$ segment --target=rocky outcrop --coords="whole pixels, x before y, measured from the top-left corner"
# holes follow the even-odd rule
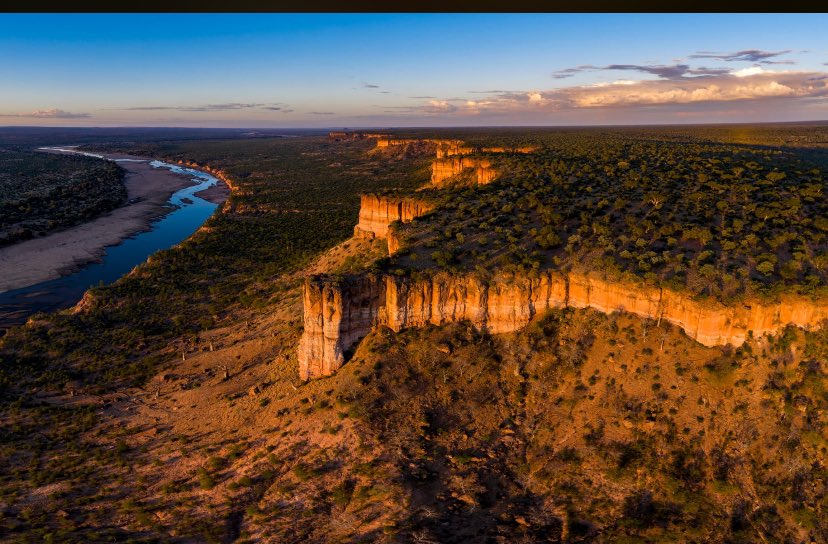
[[[437,140],[437,159],[460,155],[467,155],[477,153],[490,153],[494,154],[501,153],[514,153],[527,154],[536,151],[537,147],[530,146],[516,147],[473,147],[460,140]]]
[[[487,153],[508,153],[527,154],[535,152],[538,148],[534,146],[524,146],[520,147],[485,147],[480,149],[480,152]]]
[[[467,145],[461,140],[439,140],[437,142],[436,157],[439,159],[457,155],[471,154],[476,150],[472,147]]]
[[[231,178],[222,170],[206,165],[200,164],[190,161],[185,161],[180,160],[176,161],[178,165],[205,171],[209,173],[226,184],[232,191],[238,191],[238,188]]]
[[[375,326],[384,325],[398,331],[405,328],[467,320],[480,329],[493,333],[515,332],[529,323],[533,317],[549,309],[566,307],[595,309],[605,313],[622,311],[675,324],[703,345],[741,345],[750,334],[758,336],[777,332],[789,324],[809,328],[819,327],[828,316],[828,305],[797,297],[787,297],[774,304],[754,303],[728,307],[714,301],[696,301],[681,293],[655,287],[618,283],[587,274],[563,274],[553,271],[547,271],[533,277],[500,276],[486,283],[473,276],[456,276],[440,273],[429,279],[414,281],[394,276],[363,275],[336,279],[325,276],[309,277],[305,283],[305,329],[299,349],[300,374],[305,379],[331,374],[345,362],[344,354]]]
[[[436,149],[436,158],[441,159],[461,155],[468,155],[478,153],[520,153],[524,154],[536,151],[538,147],[530,146],[506,147],[477,147],[466,144],[463,140],[441,139],[437,139],[391,138],[386,135],[372,135],[372,137],[377,137],[377,148],[386,148],[394,146],[402,146],[409,145],[413,143],[424,143],[433,144]],[[338,135],[342,133],[330,133]]]
[[[387,247],[389,255],[393,255],[398,252],[403,245],[403,240],[398,230],[392,226],[390,226],[386,234]]]
[[[361,198],[359,217],[359,222],[354,229],[354,236],[361,238],[387,238],[389,225],[395,221],[408,222],[431,211],[434,207],[426,201],[412,197],[392,197],[369,194],[363,194]]]
[[[386,135],[380,135],[376,147],[380,149],[396,146],[406,146],[414,144],[427,144],[436,146],[437,150],[437,158],[441,157],[441,149],[446,145],[456,144],[459,145],[464,142],[457,140],[449,140],[421,138],[393,138]]]
[[[329,139],[336,141],[359,140],[378,138],[387,138],[388,134],[362,132],[356,131],[330,131],[328,135]]]
[[[451,158],[436,159],[432,164],[432,174],[431,181],[433,185],[441,185],[447,179],[458,175],[470,169],[474,170],[474,178],[478,184],[482,185],[490,182],[497,177],[497,172],[488,159],[475,157],[453,157]]]
[[[828,317],[828,301],[817,302],[800,297],[786,297],[775,303],[754,303],[725,306],[715,300],[700,301],[678,292],[656,287],[609,281],[595,275],[579,273],[563,274],[553,270],[529,276],[499,276],[486,283],[473,275],[461,276],[438,273],[431,278],[418,280],[395,276],[370,274],[336,278],[323,275],[307,278],[304,287],[304,330],[298,353],[300,376],[304,379],[330,375],[344,364],[347,352],[375,327],[383,325],[395,330],[432,324],[438,325],[465,320],[490,333],[504,333],[518,330],[528,324],[534,316],[554,308],[592,308],[605,313],[621,311],[674,324],[703,345],[740,345],[751,335],[759,336],[777,332],[789,324],[811,329],[821,326]],[[402,244],[399,233],[390,225],[396,221],[409,221],[432,210],[431,205],[415,199],[364,195],[355,236],[388,238],[389,253],[395,253]],[[498,175],[488,158],[463,155],[471,148],[458,141],[436,140],[438,157],[432,165],[432,184],[441,185],[448,179],[472,170],[478,185],[492,181]],[[379,138],[376,146],[407,145],[416,140]],[[488,152],[532,152],[534,148],[486,148]]]
[[[407,145],[418,140],[404,139],[397,139],[382,137],[377,139],[376,148],[382,149],[394,146],[403,146]]]
[[[300,340],[298,351],[300,378],[305,379],[333,374],[344,363],[346,352],[368,333],[379,320],[377,314],[382,306],[384,284],[379,277],[366,275],[337,279],[324,276],[306,278],[303,291],[304,321],[304,332]]]

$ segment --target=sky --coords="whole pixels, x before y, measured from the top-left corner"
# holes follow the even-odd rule
[[[828,14],[99,14],[0,14],[0,125],[67,126],[157,126],[275,128],[657,124],[828,120]]]

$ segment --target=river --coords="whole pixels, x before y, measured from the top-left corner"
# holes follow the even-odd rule
[[[25,322],[30,315],[40,311],[48,312],[71,307],[81,299],[85,291],[90,287],[112,283],[146,260],[155,252],[172,247],[191,236],[213,213],[218,205],[195,195],[219,182],[214,176],[201,171],[155,160],[147,161],[119,158],[115,162],[148,162],[154,168],[165,168],[176,174],[185,174],[191,177],[193,184],[175,192],[168,201],[171,211],[160,219],[153,222],[148,230],[124,239],[121,243],[107,247],[101,260],[83,267],[77,271],[59,278],[0,293],[0,330]],[[41,148],[45,151],[57,151],[77,153],[104,159],[101,155],[82,152],[69,148]]]

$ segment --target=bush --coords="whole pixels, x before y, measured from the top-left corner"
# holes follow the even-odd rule
[[[206,490],[212,490],[216,483],[215,480],[211,474],[207,470],[203,468],[199,468],[197,476],[200,488]]]

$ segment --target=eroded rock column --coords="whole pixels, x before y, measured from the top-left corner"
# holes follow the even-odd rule
[[[384,296],[381,279],[373,275],[335,277],[320,275],[306,278],[303,289],[304,329],[298,348],[299,372],[301,378],[306,379],[331,375],[344,364],[346,353],[378,323],[378,315]]]

